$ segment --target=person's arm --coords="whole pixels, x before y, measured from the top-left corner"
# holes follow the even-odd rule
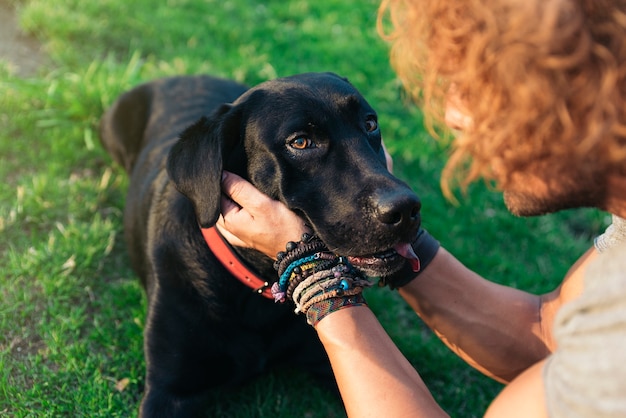
[[[362,306],[337,311],[329,315],[317,324],[316,330],[328,354],[348,416],[353,417],[394,417],[431,418],[448,416],[435,401],[417,372],[394,345],[369,308]],[[541,370],[546,362],[542,361],[527,369],[498,395],[485,414],[485,418],[548,417]]]
[[[340,310],[329,315],[317,324],[316,329],[330,360],[348,416],[361,417],[443,417],[448,416],[438,405],[415,369],[401,353],[384,330],[370,309],[364,305]]]
[[[335,312],[325,318],[317,325],[316,329],[330,360],[348,416],[361,417],[396,417],[431,418],[448,416],[435,401],[417,372],[398,350],[379,323],[370,309],[366,307],[356,307]],[[542,370],[546,361],[541,361],[526,370],[505,388],[488,408],[484,418],[547,417],[547,413]]]
[[[435,257],[418,277],[399,289],[400,294],[436,334],[456,353],[471,365],[485,374],[503,382],[509,382],[523,371],[544,358],[555,349],[552,333],[552,325],[555,313],[561,305],[579,295],[582,290],[582,273],[588,264],[597,255],[594,249],[589,250],[570,270],[561,286],[549,294],[538,296],[488,281],[467,268],[442,247]]]
[[[442,339],[450,348],[475,367],[488,375],[505,382],[509,381],[527,368],[541,360],[557,348],[553,336],[554,317],[561,307],[579,296],[583,289],[583,277],[589,265],[600,253],[626,240],[626,220],[613,215],[613,221],[606,231],[596,239],[595,246],[587,251],[569,270],[560,286],[552,292],[537,296],[489,282],[467,269],[450,254],[442,249],[423,272],[399,292],[422,318]]]

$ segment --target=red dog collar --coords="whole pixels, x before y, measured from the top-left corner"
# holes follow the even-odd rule
[[[269,299],[274,299],[268,282],[260,278],[254,273],[246,267],[242,260],[236,255],[215,226],[210,228],[201,228],[202,233],[208,246],[225,268],[240,281],[250,288],[256,293],[260,294]]]

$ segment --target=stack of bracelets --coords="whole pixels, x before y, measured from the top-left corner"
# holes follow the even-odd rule
[[[286,252],[279,252],[274,267],[277,271],[279,276],[278,282],[274,283],[271,290],[276,302],[293,301],[296,307],[294,312],[305,314],[309,324],[314,326],[323,318],[330,313],[349,306],[365,305],[365,300],[362,295],[363,289],[372,285],[364,275],[355,269],[346,258],[332,253],[318,237],[304,233],[300,242],[289,242],[286,246]]]

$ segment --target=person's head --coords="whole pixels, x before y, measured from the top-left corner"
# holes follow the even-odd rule
[[[464,186],[480,177],[494,182],[504,191],[510,210],[527,216],[571,207],[603,205],[607,172],[626,174],[626,1],[601,0],[383,0],[379,13],[379,29],[392,43],[392,64],[407,88],[422,105],[428,120],[435,124],[444,122],[448,103],[448,122],[461,122],[463,134],[454,140],[451,157],[441,179],[445,191],[451,181]]]

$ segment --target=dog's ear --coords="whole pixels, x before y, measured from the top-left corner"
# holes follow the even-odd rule
[[[207,228],[215,224],[220,214],[221,180],[224,153],[233,148],[239,140],[238,115],[231,104],[224,104],[214,112],[211,116],[202,118],[183,132],[178,141],[170,150],[167,161],[167,171],[177,190],[191,200],[199,223],[201,227]]]

